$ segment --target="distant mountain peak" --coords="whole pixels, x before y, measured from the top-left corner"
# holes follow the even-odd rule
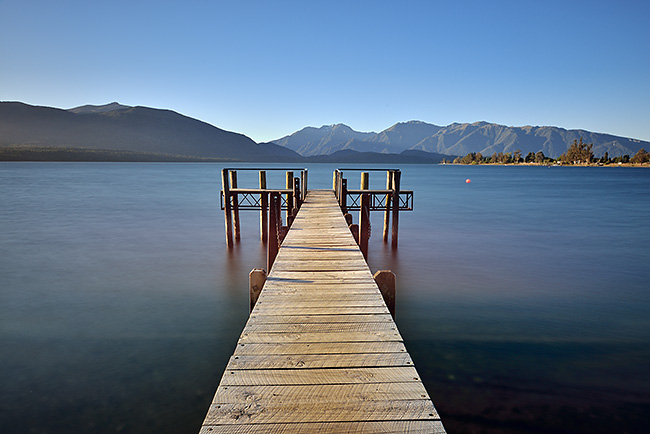
[[[79,114],[88,113],[104,113],[117,110],[128,109],[133,108],[130,106],[122,105],[117,102],[113,102],[103,105],[85,105],[69,109],[68,111]]]

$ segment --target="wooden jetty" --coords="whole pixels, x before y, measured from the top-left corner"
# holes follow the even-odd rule
[[[311,190],[301,200],[302,204],[284,238],[268,275],[262,270],[252,270],[251,277],[252,311],[224,373],[201,428],[201,433],[445,433],[439,416],[414,366],[380,290],[341,211],[340,204],[332,190]]]

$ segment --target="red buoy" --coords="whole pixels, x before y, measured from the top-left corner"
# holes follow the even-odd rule
[[[470,180],[469,178],[464,181],[467,183],[471,183],[471,178]]]

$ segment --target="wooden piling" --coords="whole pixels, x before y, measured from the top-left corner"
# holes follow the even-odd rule
[[[358,246],[360,244],[359,235],[359,225],[357,224],[349,224],[349,228],[352,234],[354,239]]]
[[[368,260],[368,246],[370,226],[370,196],[365,193],[361,194],[359,218],[359,246],[365,260]],[[361,172],[361,181],[360,186],[361,190],[369,190],[369,172]]]
[[[249,274],[249,312],[253,312],[252,311],[258,299],[267,278],[267,274],[265,270],[258,268],[253,268]]]
[[[297,213],[297,209],[299,209],[301,204],[302,198],[300,187],[300,178],[296,177],[293,180],[293,185],[292,187],[293,189],[294,205],[292,210],[293,214]]]
[[[386,193],[385,204],[386,207],[384,215],[383,238],[383,242],[387,244],[388,240],[390,227],[390,215],[392,194],[391,193],[387,194]],[[392,175],[390,169],[388,172],[387,170],[386,190],[392,190]]]
[[[347,179],[341,177],[340,182],[340,204],[343,214],[347,213]]]
[[[229,182],[229,169],[222,169],[222,184],[224,204],[224,215],[226,238],[226,243],[227,247],[232,247],[234,243],[233,242],[232,216],[231,207],[231,196]]]
[[[399,196],[400,184],[401,172],[397,170],[392,172],[392,188],[393,192],[392,203],[392,213],[391,244],[392,248],[397,248],[398,242],[399,209]]]
[[[232,195],[232,209],[234,229],[234,236],[236,242],[240,241],[241,235],[240,221],[239,214],[238,197],[236,193]],[[238,187],[237,182],[237,172],[231,169],[230,174],[230,184],[231,188],[235,189]]]
[[[291,222],[290,220],[294,205],[294,198],[293,193],[287,193],[286,198],[286,213],[287,225],[290,226]],[[293,192],[293,183],[294,179],[292,171],[286,171],[286,189],[291,189]]]
[[[271,269],[279,248],[279,233],[281,224],[280,222],[281,202],[280,193],[274,193],[276,192],[270,194],[269,214],[269,225],[267,249],[267,269],[270,273]]]
[[[395,318],[395,296],[396,278],[395,274],[388,270],[378,270],[373,276],[376,283],[379,288],[385,302],[394,320]]]
[[[301,173],[301,205],[303,201],[304,201],[307,194],[308,182],[308,171],[306,170],[302,170]]]
[[[268,239],[268,193],[263,192],[260,196],[260,205],[261,209],[260,214],[260,235],[262,243],[266,243]],[[267,189],[266,178],[266,171],[259,171],[259,189]]]

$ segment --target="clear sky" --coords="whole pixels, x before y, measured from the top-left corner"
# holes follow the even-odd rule
[[[614,134],[650,141],[650,0],[572,1],[485,1],[354,1],[270,1],[194,1],[136,0],[66,1],[0,0],[0,100],[63,108],[112,102],[170,109],[231,131],[241,132],[259,142],[280,138],[306,126],[344,123],[359,131],[380,131],[400,121],[419,120],[440,125],[461,122],[487,121],[508,125],[549,125]]]

